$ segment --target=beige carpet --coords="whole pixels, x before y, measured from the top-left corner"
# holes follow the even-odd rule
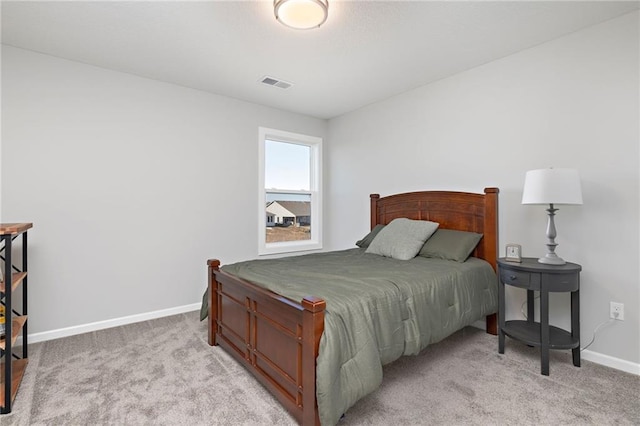
[[[0,417],[0,425],[288,425],[296,423],[268,393],[239,365],[220,349],[210,347],[206,342],[206,324],[198,322],[198,312],[185,314],[31,345],[29,366],[11,414]],[[507,339],[506,354],[497,354],[497,338],[474,328],[467,328],[440,343],[432,346],[416,357],[406,357],[386,367],[384,383],[380,389],[362,400],[348,411],[339,425],[416,425],[420,424],[477,425],[640,424],[640,377],[586,362],[580,368],[572,367],[570,352],[552,352],[549,378],[541,375],[537,350]]]

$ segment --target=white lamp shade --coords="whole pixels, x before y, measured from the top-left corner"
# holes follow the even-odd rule
[[[284,25],[296,29],[309,29],[316,28],[323,24],[326,20],[328,15],[328,0],[274,0],[274,12],[276,19]]]
[[[522,200],[522,204],[570,204],[579,205],[583,204],[581,187],[579,174],[577,170],[573,169],[560,169],[550,168],[546,169],[531,170],[526,173]]]

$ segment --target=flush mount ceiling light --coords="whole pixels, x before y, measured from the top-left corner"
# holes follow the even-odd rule
[[[310,29],[320,27],[326,21],[328,14],[328,0],[274,0],[274,13],[277,20],[284,25],[294,29]]]

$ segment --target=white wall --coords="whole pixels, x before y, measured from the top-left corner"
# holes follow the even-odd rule
[[[2,106],[1,185],[3,221],[32,221],[36,225],[30,234],[30,334],[198,303],[206,280],[206,258],[217,257],[228,263],[257,256],[255,209],[257,173],[258,126],[326,137],[327,122],[189,89],[2,46]],[[325,248],[350,247],[367,232],[369,212],[368,194],[430,189],[481,191],[484,186],[500,186],[500,247],[509,242],[522,243],[525,256],[543,255],[546,218],[543,206],[522,206],[520,200],[525,170],[549,166],[578,168],[583,176],[584,206],[562,206],[557,216],[559,255],[583,265],[581,296],[583,342],[587,341],[596,325],[607,319],[609,300],[624,302],[626,320],[605,327],[590,350],[633,363],[640,363],[639,177],[638,82],[638,13],[634,13],[428,85],[330,121],[325,146]],[[552,324],[568,327],[568,295],[560,294],[552,298]],[[508,317],[517,317],[523,295],[511,291]]]
[[[328,183],[326,194],[327,245],[333,249],[351,246],[368,231],[368,193],[378,192],[384,195],[412,190],[445,189],[479,192],[486,186],[500,187],[500,249],[508,242],[521,243],[525,256],[538,257],[545,253],[546,214],[543,206],[520,205],[525,171],[549,166],[577,168],[582,176],[584,206],[561,206],[556,218],[560,256],[583,265],[581,279],[582,341],[587,344],[595,327],[609,316],[609,300],[625,303],[625,321],[613,323],[602,330],[590,350],[635,364],[640,363],[639,180],[639,76],[638,13],[636,12],[391,98],[330,121],[326,168]],[[551,295],[552,324],[569,328],[569,298],[567,293]],[[524,293],[516,289],[509,292],[508,318],[518,317]]]
[[[3,45],[2,60],[2,220],[35,222],[29,237],[30,334],[198,303],[206,286],[206,259],[216,257],[227,263],[257,256],[257,224],[255,217],[257,199],[258,126],[324,137],[327,122],[215,95],[64,60]]]

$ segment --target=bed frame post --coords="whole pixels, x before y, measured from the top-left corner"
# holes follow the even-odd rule
[[[208,319],[209,317],[208,326],[208,343],[213,346],[217,344],[216,339],[218,311],[218,301],[217,282],[214,277],[214,270],[219,271],[220,261],[216,259],[211,259],[207,261],[208,267]]]
[[[380,194],[370,194],[370,216],[371,230],[375,229],[374,228],[378,223],[378,214],[377,203],[380,198]]]
[[[494,230],[494,232],[485,232],[484,252],[485,258],[492,266],[497,273],[497,259],[499,250],[498,227],[498,198],[499,188],[484,188],[485,198],[484,230]],[[486,332],[497,336],[498,333],[498,321],[497,314],[494,313],[486,317]]]
[[[324,327],[324,311],[326,307],[326,302],[322,299],[317,297],[309,296],[303,299],[301,304],[304,309],[303,314],[303,327],[302,368],[304,372],[302,385],[303,387],[303,407],[302,425],[320,425],[316,396],[316,361],[319,351],[319,346]]]
[[[497,271],[498,243],[498,198],[499,188],[484,188],[485,198],[484,227],[485,230],[484,237],[485,260],[490,263],[495,271]],[[493,230],[493,232],[487,232],[487,230]]]

